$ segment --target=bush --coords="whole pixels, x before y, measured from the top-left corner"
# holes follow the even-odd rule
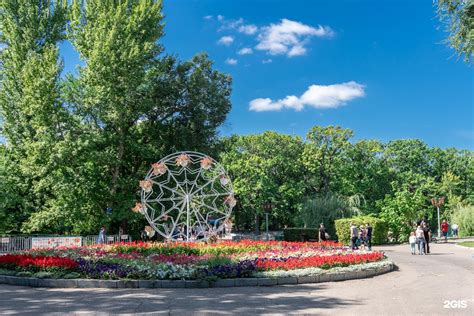
[[[287,228],[283,230],[284,236],[284,240],[287,241],[301,241],[318,240],[318,234],[319,230],[315,228]]]
[[[34,273],[33,276],[34,277],[42,279],[49,278],[53,278],[54,276],[55,275],[51,272],[39,271],[41,272]]]
[[[344,244],[350,244],[350,222],[354,223],[355,225],[359,227],[368,223],[372,226],[372,244],[382,244],[387,242],[388,228],[388,224],[384,220],[371,216],[358,216],[358,217],[339,219],[335,221],[336,231],[338,237],[338,241]]]
[[[474,236],[474,205],[469,205],[467,206],[461,206],[455,209],[451,217],[451,224],[457,224],[459,227],[459,237]]]
[[[81,277],[81,274],[76,272],[70,272],[72,273],[68,273],[63,276],[64,279],[76,279]]]
[[[0,268],[0,275],[8,275],[13,276],[17,274],[17,271],[6,269],[4,269]]]

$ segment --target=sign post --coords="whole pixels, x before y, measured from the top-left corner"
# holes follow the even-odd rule
[[[271,213],[273,206],[272,202],[270,201],[268,201],[263,204],[263,209],[265,213],[266,227],[266,239],[268,242],[269,238],[268,221],[268,220],[269,213]]]
[[[431,199],[432,205],[436,207],[437,208],[437,212],[438,230],[438,241],[441,237],[440,224],[440,208],[444,203],[445,198],[443,197],[439,197],[441,198],[433,198]]]

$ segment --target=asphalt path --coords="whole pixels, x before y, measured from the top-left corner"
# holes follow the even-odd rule
[[[449,244],[432,244],[432,254],[424,256],[411,254],[408,245],[383,246],[373,248],[385,252],[398,266],[398,270],[368,279],[301,285],[195,289],[53,289],[0,285],[0,315],[88,314],[107,315],[128,314],[161,315],[189,315],[228,314],[318,315],[322,314],[351,315],[474,315],[474,280],[473,275],[474,249],[464,248]]]

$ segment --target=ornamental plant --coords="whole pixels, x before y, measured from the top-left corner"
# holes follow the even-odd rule
[[[56,277],[71,275],[94,279],[208,279],[250,277],[266,271],[294,271],[298,269],[327,269],[337,267],[345,267],[384,260],[384,254],[379,252],[352,252],[338,243],[330,241],[320,243],[316,242],[254,241],[247,240],[238,242],[228,241],[219,241],[215,243],[186,243],[182,242],[164,243],[152,243],[137,242],[79,247],[60,247],[53,249],[35,249],[25,252],[0,256],[0,269],[25,274],[54,272]]]

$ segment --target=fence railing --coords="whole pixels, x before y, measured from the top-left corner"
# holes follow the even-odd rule
[[[11,236],[13,237],[0,237],[0,253],[14,252],[14,251],[31,249],[31,237],[30,237]]]
[[[0,253],[5,253],[28,250],[35,247],[40,248],[52,248],[60,246],[84,246],[97,244],[98,239],[98,235],[89,235],[84,237],[78,236],[43,236],[39,237],[29,236],[6,236],[0,237]],[[111,244],[121,242],[129,242],[133,240],[129,235],[124,234],[120,235],[112,235],[106,236],[106,240],[105,243]]]

